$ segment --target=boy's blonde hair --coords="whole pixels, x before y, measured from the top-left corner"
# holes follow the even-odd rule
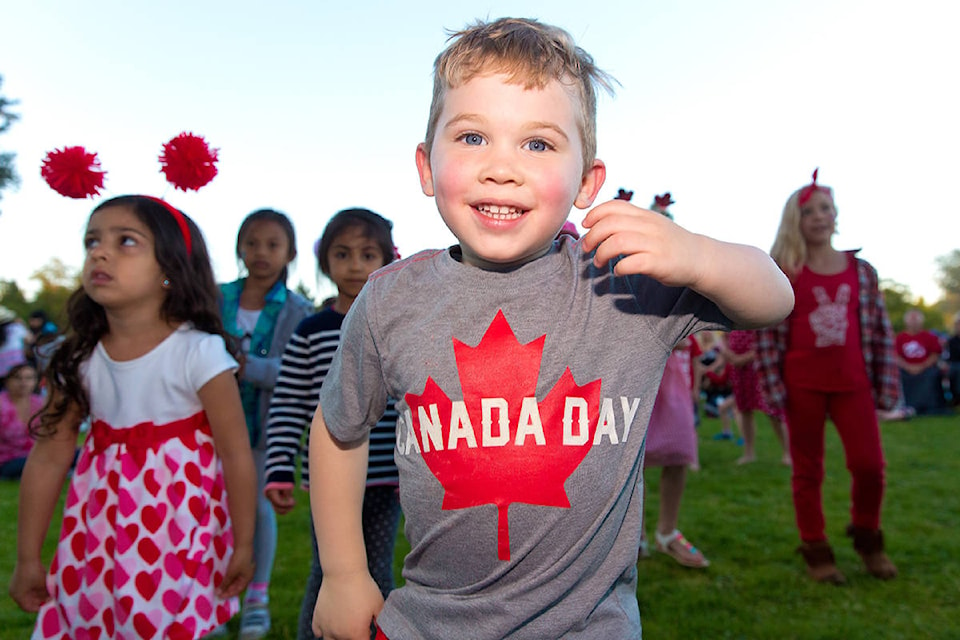
[[[806,187],[804,187],[792,193],[785,204],[775,241],[770,251],[770,255],[785,274],[792,279],[799,273],[807,259],[806,244],[800,229],[800,222],[802,214],[801,206],[799,201],[801,193]],[[833,191],[828,187],[819,186],[821,190],[828,194],[833,202]],[[834,203],[834,211],[836,207]]]
[[[613,93],[613,78],[597,67],[588,53],[576,45],[569,33],[560,28],[529,19],[502,18],[492,22],[479,21],[463,30],[450,34],[451,44],[436,58],[434,66],[434,88],[425,141],[426,153],[430,153],[447,90],[461,86],[477,76],[500,73],[507,75],[509,82],[522,85],[527,89],[545,87],[551,80],[558,80],[576,96],[580,105],[577,115],[578,127],[583,143],[584,172],[590,167],[596,156],[596,133],[597,85]]]

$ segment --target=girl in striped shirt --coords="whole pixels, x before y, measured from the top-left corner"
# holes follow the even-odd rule
[[[279,515],[288,513],[295,505],[294,493],[296,458],[301,455],[301,487],[307,490],[309,479],[305,443],[309,441],[309,427],[318,402],[319,392],[340,340],[340,328],[345,316],[371,273],[394,260],[396,256],[391,232],[392,223],[372,211],[357,208],[342,210],[331,218],[315,248],[320,271],[334,282],[339,293],[321,311],[300,322],[285,349],[269,412],[267,428],[266,495]],[[394,460],[396,413],[392,400],[371,433],[366,487],[363,504],[363,529],[369,568],[385,599],[393,587],[393,553],[400,512],[397,469]],[[313,561],[304,596],[298,628],[298,640],[315,639],[311,627],[314,608],[322,577],[315,538],[311,537]]]

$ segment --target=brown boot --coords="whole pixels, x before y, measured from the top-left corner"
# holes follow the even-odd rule
[[[830,545],[826,540],[812,543],[804,543],[796,550],[804,556],[807,566],[808,575],[817,582],[839,585],[846,584],[846,578],[836,567],[834,554]]]
[[[853,538],[853,547],[860,555],[868,572],[879,579],[887,580],[896,577],[898,572],[896,567],[884,552],[884,541],[882,531],[878,529],[870,529],[851,525],[847,527],[847,536]]]

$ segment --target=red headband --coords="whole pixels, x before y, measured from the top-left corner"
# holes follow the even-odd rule
[[[180,211],[162,199],[153,196],[145,195],[141,196],[163,206],[168,211],[169,211],[176,221],[184,239],[188,260],[192,252],[192,243],[190,230],[185,217]]]
[[[819,169],[817,167],[812,174],[812,182],[808,185],[802,188],[799,193],[798,202],[801,207],[807,203],[815,191],[820,191],[825,193],[831,195],[830,189],[817,184],[818,173]]]

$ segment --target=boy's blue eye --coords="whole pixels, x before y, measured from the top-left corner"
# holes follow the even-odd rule
[[[551,146],[547,142],[541,139],[534,139],[527,143],[528,150],[539,152],[550,150]]]
[[[462,141],[468,145],[473,145],[475,146],[483,144],[483,139],[481,135],[474,133],[468,133],[462,136]]]

